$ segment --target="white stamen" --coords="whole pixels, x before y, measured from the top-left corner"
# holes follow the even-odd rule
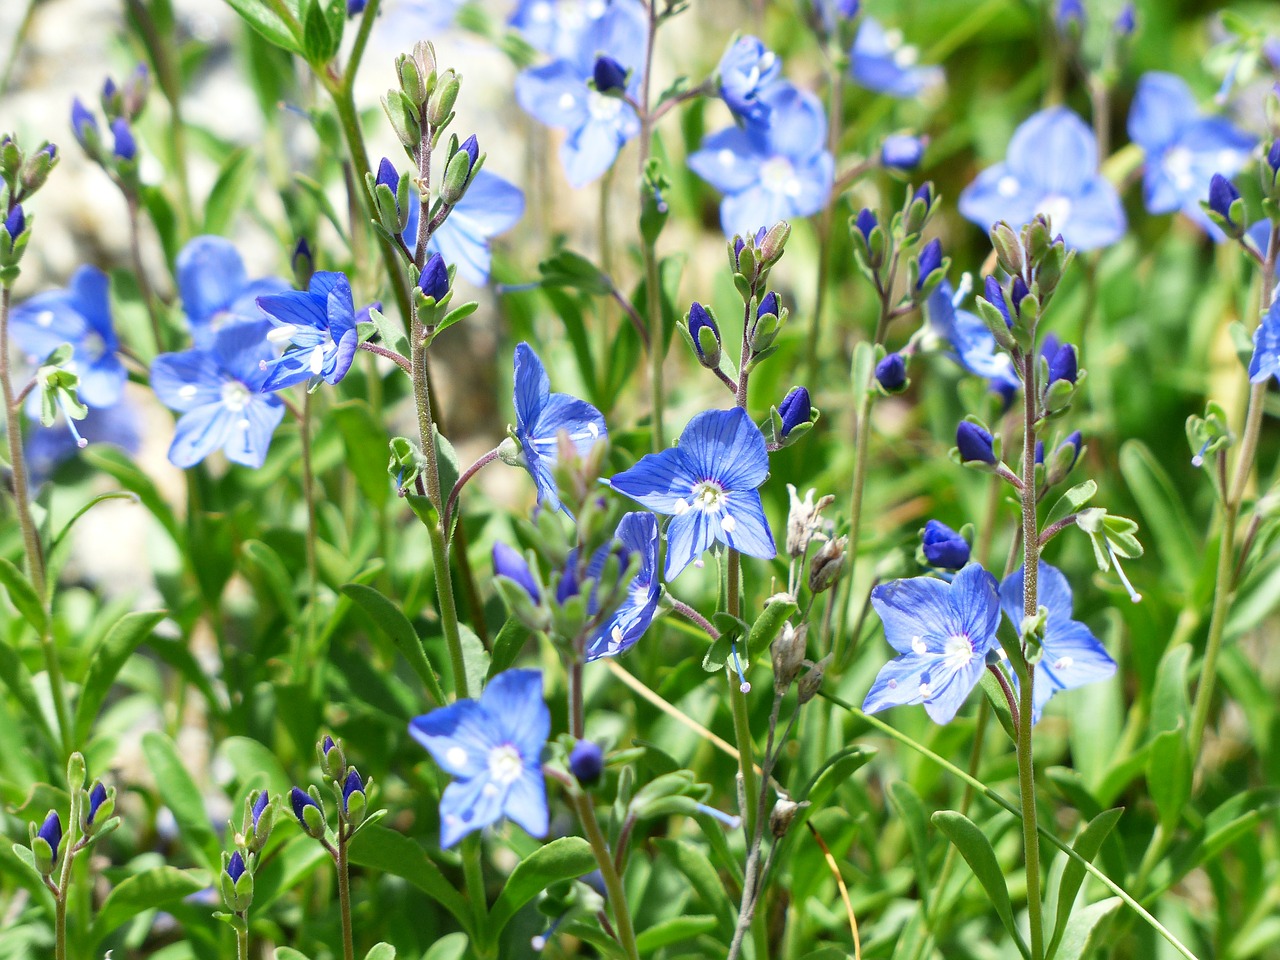
[[[731,516],[724,516],[721,521],[721,527],[724,533],[728,534],[732,534],[736,528],[736,520]]]
[[[1073,658],[1068,656],[1060,658],[1053,663],[1053,668],[1060,671],[1070,668],[1074,662]]]
[[[927,698],[932,693],[929,682],[923,682],[920,684],[919,691],[920,695]]]
[[[912,651],[918,655],[922,655],[927,652],[927,648],[920,636],[914,636],[911,641]]]
[[[187,384],[178,389],[178,397],[185,400],[195,397],[198,391],[196,386],[192,384]]]
[[[467,763],[468,755],[465,749],[459,746],[454,746],[449,749],[446,754],[446,760],[451,766],[458,767],[464,766]]]
[[[315,375],[319,375],[323,368],[325,351],[323,345],[317,345],[312,351],[309,364],[311,373]]]
[[[289,342],[298,330],[295,324],[286,323],[279,326],[275,327],[268,332],[266,338],[274,344],[280,344]]]
[[[677,499],[673,505],[673,512],[675,516],[683,516],[690,508],[690,504],[682,499]]]

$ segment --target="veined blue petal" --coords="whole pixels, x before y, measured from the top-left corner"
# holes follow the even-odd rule
[[[537,422],[540,412],[550,393],[549,378],[539,357],[527,343],[522,342],[516,346],[514,362],[514,405],[518,427],[522,433]]]
[[[691,419],[680,435],[677,447],[683,454],[694,475],[699,479],[715,479],[728,490],[756,489],[768,475],[768,455],[764,436],[743,409],[735,407],[728,410],[711,410],[702,412]]]
[[[707,513],[701,510],[692,509],[680,515],[674,516],[667,526],[668,543],[665,567],[665,580],[669,582],[677,578],[689,564],[700,557],[713,544],[719,524],[713,522]]]
[[[488,682],[478,702],[492,719],[492,728],[497,742],[508,742],[516,746],[527,764],[538,763],[542,747],[550,733],[550,712],[543,698],[542,673],[536,669],[506,670]]]
[[[737,127],[731,127],[704,138],[700,149],[689,156],[687,161],[690,168],[699,176],[721,192],[729,194],[737,193],[759,182],[759,164],[767,157],[745,131]]]
[[[1033,185],[1039,193],[1074,196],[1096,171],[1098,166],[1097,143],[1092,131],[1074,112],[1064,107],[1055,107],[1040,111],[1022,123],[1015,132],[1008,147],[1007,158],[1009,169],[1020,182]]]
[[[150,372],[150,384],[160,401],[173,410],[184,413],[211,404],[221,402],[221,390],[224,378],[213,352],[198,349],[160,355],[153,361]]]
[[[463,699],[413,719],[408,727],[411,737],[428,751],[443,770],[452,776],[467,779],[475,777],[487,769],[489,752],[498,742],[491,727],[489,715],[476,700]]]
[[[272,436],[284,416],[285,408],[278,398],[253,394],[252,398],[240,413],[224,446],[225,453],[230,461],[254,468],[260,468],[265,461]]]
[[[442,794],[440,804],[440,846],[444,849],[450,848],[468,834],[489,826],[501,818],[509,789],[500,786],[485,772],[471,779],[454,781],[447,786]]]
[[[953,614],[949,596],[951,587],[944,581],[934,577],[917,577],[897,580],[876,586],[871,593],[871,603],[883,623],[886,639],[893,648],[904,654],[912,652],[914,639],[926,636],[947,636],[953,628]]]
[[[177,467],[187,469],[200,462],[213,452],[223,448],[232,435],[240,415],[219,402],[197,407],[184,414],[178,421],[169,453],[169,460]]]
[[[503,806],[504,815],[534,837],[542,838],[547,835],[549,828],[549,813],[547,805],[545,779],[539,770],[528,770],[510,785]]]
[[[175,271],[178,288],[184,311],[193,326],[206,323],[217,313],[230,307],[249,283],[241,256],[231,242],[220,236],[200,236],[193,239],[183,247],[176,258]]]
[[[1171,143],[1181,127],[1196,117],[1198,110],[1195,99],[1185,81],[1175,74],[1152,71],[1144,74],[1139,80],[1127,124],[1130,139],[1149,154],[1161,151]]]
[[[526,112],[543,124],[551,127],[574,130],[582,126],[589,116],[587,104],[590,91],[585,82],[585,76],[567,61],[560,60],[523,71],[515,78],[515,93],[517,102]]]
[[[753,489],[734,492],[719,519],[719,528],[717,539],[743,554],[760,559],[771,559],[777,555],[776,546],[763,509],[758,491]]]
[[[613,476],[609,481],[610,487],[654,511],[664,514],[675,514],[683,508],[677,506],[677,501],[687,509],[687,499],[699,479],[684,454],[676,447],[653,454],[646,454],[631,468]]]

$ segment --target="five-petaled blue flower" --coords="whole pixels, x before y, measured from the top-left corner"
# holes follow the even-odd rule
[[[268,392],[280,390],[312,378],[320,378],[331,385],[339,382],[350,368],[358,343],[357,323],[350,284],[346,276],[340,272],[318,271],[311,277],[308,291],[294,291],[258,297],[256,303],[274,326],[268,337],[272,343],[291,343],[284,355],[266,362],[267,376],[260,389]]]
[[[1072,619],[1072,591],[1066,578],[1061,571],[1041,560],[1038,567],[1037,590],[1038,605],[1048,610],[1040,660],[1033,665],[1033,702],[1032,723],[1038,722],[1045,704],[1056,693],[1108,678],[1116,672],[1116,664],[1086,625]],[[1016,631],[1020,630],[1024,615],[1024,568],[1020,567],[1000,584],[1001,607]]]
[[[71,344],[74,353],[66,368],[79,375],[79,399],[90,407],[108,407],[117,403],[122,396],[127,373],[116,353],[119,343],[112,324],[109,299],[109,282],[105,273],[95,267],[85,265],[76,270],[66,288],[39,293],[14,308],[10,318],[13,339],[34,366],[65,342]]]
[[[559,151],[568,182],[576,188],[598,179],[612,165],[621,146],[639,132],[640,124],[634,109],[618,96],[601,93],[588,86],[597,58],[605,54],[631,73],[626,92],[635,97],[641,86],[648,19],[639,0],[615,0],[600,17],[590,22],[579,36],[573,54],[527,70],[517,76],[515,94],[520,107],[543,124],[569,131]]]
[[[760,225],[811,215],[821,209],[831,193],[835,162],[826,147],[827,122],[822,105],[817,96],[786,81],[777,81],[759,94],[760,103],[769,109],[768,123],[726,128],[705,138],[700,149],[688,157],[689,168],[725,195],[721,204],[721,224],[727,236],[753,234]]]
[[[1254,350],[1248,370],[1251,383],[1261,383],[1274,375],[1280,381],[1280,302],[1273,303],[1254,332]]]
[[[215,334],[211,347],[159,355],[151,366],[151,385],[160,401],[181,414],[169,452],[170,461],[180,468],[189,468],[220,448],[231,461],[255,468],[263,465],[272,434],[284,415],[284,405],[278,397],[260,392],[267,375],[260,365],[275,356],[267,336],[271,326],[266,320],[227,326]]]
[[[488,281],[491,263],[490,240],[510,229],[523,216],[525,205],[524,193],[518,187],[484,167],[471,180],[463,196],[432,235],[427,247],[428,253],[439,253],[449,265],[456,265],[459,275],[479,287]],[[408,224],[402,236],[411,251],[416,246],[421,205],[415,201],[410,203]]]
[[[742,121],[753,123],[765,123],[769,120],[770,106],[760,95],[779,79],[782,61],[755,36],[744,36],[739,38],[726,50],[717,67],[720,96],[733,114]]]
[[[550,713],[542,697],[542,673],[536,670],[509,670],[491,679],[478,700],[464,699],[411,720],[409,734],[430,753],[443,770],[456,778],[444,791],[440,801],[441,847],[451,847],[467,834],[486,827],[505,815],[535,837],[545,836],[549,825],[545,784],[541,770],[541,754],[550,731]]]
[[[651,513],[633,512],[625,515],[618,525],[615,536],[622,544],[621,561],[624,568],[633,554],[639,554],[641,561],[640,569],[630,583],[624,600],[586,646],[586,662],[622,653],[642,637],[650,625],[656,612],[662,589],[658,571],[658,549],[659,533],[656,519]],[[589,575],[598,576],[597,566],[602,568],[607,553],[589,568]]]
[[[507,24],[518,32],[532,47],[555,58],[570,58],[574,56],[580,38],[584,31],[608,9],[608,0],[519,0]]]
[[[1255,139],[1223,118],[1201,113],[1186,82],[1174,74],[1149,71],[1140,78],[1128,121],[1129,137],[1145,152],[1144,197],[1147,210],[1158,215],[1180,210],[1217,239],[1222,239],[1222,232],[1207,218],[1199,202],[1206,197],[1213,174],[1232,177],[1244,167],[1255,144]]]
[[[1020,125],[1012,136],[1005,161],[983,171],[961,194],[958,205],[961,214],[986,230],[1002,219],[1016,228],[1042,213],[1050,218],[1053,232],[1061,234],[1067,245],[1082,250],[1093,250],[1116,242],[1124,235],[1126,219],[1115,187],[1099,173],[1097,141],[1092,131],[1076,114],[1063,106],[1040,111]]]
[[[256,297],[289,291],[289,284],[280,278],[272,277],[249,281],[241,255],[230,241],[218,236],[199,236],[187,243],[178,254],[175,273],[181,302],[191,328],[194,345],[203,348],[211,346],[215,334],[225,326],[237,322],[262,320],[263,315],[256,305]]]
[[[776,555],[776,547],[764,513],[758,489],[768,474],[768,455],[764,435],[741,408],[700,412],[687,424],[675,447],[642,457],[633,467],[613,477],[608,483],[616,490],[656,512],[673,516],[667,528],[668,546],[664,578],[670,582],[716,541],[751,557],[770,559]]]
[[[567,394],[551,392],[549,378],[540,359],[528,344],[522,342],[516,348],[514,360],[514,404],[517,422],[516,433],[522,449],[523,460],[537,487],[539,504],[553,510],[562,509],[553,473],[558,457],[559,432],[566,431],[579,453],[585,456],[596,442],[608,434],[603,416],[593,405]]]
[[[983,320],[974,313],[958,309],[957,302],[962,298],[955,295],[949,281],[943,280],[928,298],[925,305],[925,313],[933,330],[951,346],[951,358],[966,371],[989,380],[994,388],[1016,390],[1022,385],[1009,356],[998,349],[995,339]]]
[[[902,579],[878,586],[871,593],[872,604],[884,625],[886,640],[901,654],[881,669],[861,708],[869,714],[897,705],[923,704],[934,722],[949,723],[980,679],[985,666],[987,652],[994,646],[1001,612],[996,579],[978,564],[970,564],[958,572],[950,584],[933,576]]]
[[[917,48],[904,44],[901,30],[886,31],[878,21],[867,16],[861,24],[850,52],[850,73],[859,85],[877,92],[900,98],[910,98],[918,96],[942,82],[943,73],[940,67],[919,65]]]

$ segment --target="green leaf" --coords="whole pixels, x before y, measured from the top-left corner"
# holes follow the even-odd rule
[[[462,655],[466,676],[467,689],[473,697],[478,696],[490,671],[490,657],[484,645],[472,628],[463,623],[458,623]]]
[[[598,296],[610,295],[614,287],[610,278],[586,257],[566,249],[561,249],[539,263],[538,268],[541,275],[541,284],[545,287],[566,287],[573,288]]]
[[[300,832],[295,832],[293,837],[278,847],[273,847],[272,853],[256,870],[253,909],[263,913],[279,898],[302,882],[317,870],[332,869],[332,863],[326,851],[313,839]],[[277,829],[280,822],[277,818]]]
[[[497,942],[504,928],[520,908],[552,884],[581,876],[596,868],[597,864],[590,846],[583,838],[570,836],[557,839],[538,848],[534,852],[517,863],[491,910],[484,938],[490,944]]]
[[[364,610],[381,630],[392,640],[422,681],[437,706],[442,706],[447,702],[438,678],[412,625],[400,608],[374,588],[361,583],[348,583],[341,586],[341,592]]]
[[[92,466],[110,475],[126,489],[137,495],[140,501],[159,522],[181,551],[183,544],[183,539],[179,525],[167,502],[153,483],[123,451],[109,445],[95,445],[85,450],[81,456]]]
[[[220,870],[220,845],[213,831],[201,792],[184,765],[172,740],[159,731],[150,731],[143,736],[143,749],[162,800],[173,814],[178,826],[178,833],[192,851],[210,870]]]
[[[77,740],[81,742],[87,740],[94,721],[116,677],[128,659],[142,642],[150,637],[155,627],[166,615],[166,611],[143,611],[127,613],[112,625],[92,654],[76,708],[75,725]]]
[[[989,840],[971,820],[958,811],[936,811],[931,820],[958,849],[985,890],[997,914],[1024,957],[1030,957],[1029,950],[1014,920],[1011,903],[1003,873]]]
[[[303,35],[302,39],[303,53],[308,62],[315,68],[321,68],[332,59],[336,52],[341,39],[340,34],[335,38],[325,13],[324,5],[318,0],[310,0],[303,17]]]
[[[127,878],[115,885],[99,910],[92,926],[90,940],[95,945],[136,915],[144,911],[162,907],[207,887],[211,882],[208,873],[202,870],[183,870],[167,865],[151,868]]]
[[[0,583],[6,590],[13,605],[22,616],[42,638],[48,630],[48,619],[40,598],[27,576],[7,559],[0,557]]]
[[[703,934],[708,934],[716,929],[718,922],[716,917],[709,915],[679,915],[652,925],[638,934],[636,943],[639,953],[643,956],[657,951],[662,948],[694,938]]]
[[[489,668],[486,680],[490,679],[511,667],[531,635],[531,630],[512,616],[506,621],[493,641]]]
[[[1122,903],[1121,898],[1113,896],[1084,907],[1072,913],[1060,945],[1059,960],[1081,960],[1094,955],[1093,949],[1099,928],[1103,923]]]
[[[248,148],[242,147],[232,152],[223,163],[206,202],[204,232],[208,234],[220,235],[228,232],[234,218],[248,198],[255,181],[256,155]]]
[[[260,574],[279,608],[291,623],[297,625],[302,620],[294,593],[295,587],[294,577],[278,554],[267,544],[259,540],[246,540],[241,547],[241,553],[246,565]]]
[[[1046,526],[1078,510],[1092,499],[1098,488],[1096,482],[1089,479],[1068,489],[1053,506],[1045,521]]]
[[[371,947],[365,956],[365,960],[395,960],[396,954],[395,948],[391,945],[385,942],[380,942]]]
[[[284,22],[267,8],[266,4],[259,0],[227,0],[228,4],[259,34],[274,45],[293,53],[301,53],[301,48]]]
[[[377,419],[368,403],[360,399],[353,399],[334,405],[327,414],[333,419],[342,435],[347,454],[346,461],[365,498],[377,509],[384,508],[390,495],[390,485],[386,465],[387,436],[385,428]]]
[[[1167,650],[1161,659],[1157,671],[1152,698],[1149,728],[1152,735],[1182,727],[1189,727],[1191,718],[1191,707],[1188,695],[1189,686],[1187,677],[1192,651],[1190,644],[1181,644]]]
[[[19,703],[28,719],[35,723],[43,733],[49,745],[58,745],[59,740],[42,708],[41,702],[36,692],[31,674],[15,648],[0,634],[0,679]]]
[[[817,772],[806,787],[798,794],[797,799],[809,801],[815,809],[821,807],[834,793],[838,787],[848,780],[855,772],[874,758],[878,752],[875,748],[862,745],[855,745],[846,748],[829,759]]]
[[[794,601],[775,600],[767,604],[751,626],[745,646],[746,656],[759,659],[781,630],[786,620],[800,610]]]
[[[275,796],[284,796],[290,788],[292,782],[274,752],[258,740],[242,736],[233,736],[219,742],[214,754],[229,763],[234,771],[238,785],[242,793],[255,788],[266,788]]]
[[[928,832],[924,806],[919,796],[911,785],[906,780],[895,780],[890,783],[888,793],[889,799],[905,826],[917,878],[917,886],[925,911],[928,911],[930,885],[928,866]]]
[[[705,906],[711,909],[718,921],[720,936],[726,939],[732,937],[736,924],[736,912],[720,877],[707,857],[700,848],[684,840],[670,839],[658,839],[654,842],[665,858],[685,875],[691,886]]]
[[[453,932],[437,939],[423,956],[422,960],[462,960],[466,953],[469,942],[467,935],[460,932]]]
[[[1166,835],[1171,835],[1181,820],[1183,811],[1191,794],[1193,765],[1185,729],[1180,723],[1177,728],[1160,733],[1152,742],[1146,769],[1148,789],[1156,806],[1162,828]]]
[[[451,913],[468,934],[473,934],[473,915],[470,905],[416,842],[400,833],[377,825],[371,825],[361,830],[352,841],[350,847],[351,862],[400,877],[430,897]]]
[[[1068,921],[1072,914],[1076,898],[1086,874],[1085,867],[1078,861],[1068,858],[1059,886],[1054,932],[1046,952],[1046,960],[1052,960],[1068,927]],[[1122,815],[1124,808],[1113,808],[1098,815],[1083,829],[1072,845],[1073,850],[1089,863],[1095,859],[1103,843]]]
[[[309,956],[291,947],[276,947],[274,951],[274,956],[275,960],[310,960]]]

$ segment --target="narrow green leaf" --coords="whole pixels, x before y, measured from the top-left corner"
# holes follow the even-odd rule
[[[459,923],[469,934],[473,933],[473,917],[470,905],[416,842],[400,833],[377,825],[372,825],[361,830],[352,841],[350,848],[351,862],[400,877],[430,897],[451,913]]]
[[[144,752],[163,801],[173,814],[178,826],[178,832],[189,849],[211,870],[220,870],[220,845],[213,831],[201,792],[184,765],[173,741],[160,731],[150,731],[144,735],[142,743]]]
[[[512,616],[506,621],[493,641],[490,662],[487,676],[488,680],[511,667],[517,658],[532,633],[527,627]]]
[[[18,702],[27,718],[34,723],[44,735],[48,745],[59,746],[59,740],[44,711],[35,689],[31,674],[15,648],[2,636],[0,636],[0,679]]]
[[[218,235],[226,233],[235,217],[248,198],[255,181],[256,155],[248,148],[242,147],[232,152],[223,162],[206,203],[204,233]]]
[[[483,687],[486,676],[490,674],[490,657],[483,643],[475,632],[467,624],[460,623],[458,627],[466,676],[467,687],[472,697],[478,696]]]
[[[267,8],[261,0],[227,0],[228,4],[256,31],[267,40],[278,47],[293,53],[300,53],[302,50],[284,22]],[[297,4],[290,3],[291,8]]]
[[[686,941],[703,934],[708,934],[716,929],[718,922],[716,917],[709,915],[679,915],[656,923],[639,933],[636,939],[636,945],[641,955],[646,955],[668,946]]]
[[[142,642],[150,637],[155,627],[166,615],[166,611],[143,611],[127,613],[111,626],[92,654],[76,708],[75,725],[77,741],[83,742],[87,739],[98,712],[118,674],[128,659]]]
[[[1046,952],[1046,960],[1052,960],[1066,931],[1076,898],[1086,874],[1085,867],[1076,860],[1068,859],[1059,886],[1054,932]],[[1096,857],[1103,843],[1122,815],[1124,808],[1113,808],[1098,815],[1083,829],[1072,845],[1073,850],[1085,861],[1091,863]]]
[[[926,913],[929,909],[930,891],[928,864],[928,838],[927,823],[924,806],[919,796],[906,780],[895,780],[890,783],[888,793],[889,799],[902,821],[906,829],[917,879],[917,889]]]
[[[489,943],[496,943],[503,930],[519,909],[541,892],[554,883],[579,877],[596,868],[597,864],[589,843],[580,837],[569,836],[557,839],[540,847],[516,865],[491,910],[484,938]]]
[[[1084,907],[1072,913],[1060,945],[1059,960],[1081,960],[1094,955],[1093,949],[1100,935],[1099,928],[1104,926],[1104,921],[1113,914],[1122,902],[1121,898],[1113,896]]]
[[[143,911],[162,907],[207,887],[211,883],[208,872],[201,870],[183,870],[166,865],[149,869],[129,877],[116,884],[97,913],[90,934],[91,942],[96,945],[129,920]]]
[[[990,842],[977,825],[960,812],[943,810],[936,812],[931,820],[958,849],[987,893],[997,914],[1024,957],[1030,957],[1029,950],[1014,920],[1011,903],[1003,873]]]
[[[437,939],[423,956],[422,960],[463,960],[469,945],[469,940],[466,934],[459,932],[454,932]]]
[[[420,678],[436,705],[441,706],[447,702],[437,676],[413,627],[400,608],[373,587],[358,583],[348,583],[341,587],[342,593],[362,608],[394,643]]]
[[[659,839],[654,841],[664,857],[685,875],[694,891],[705,906],[711,909],[718,921],[720,937],[731,938],[736,924],[736,912],[721,880],[710,861],[700,848],[684,840],[670,839]]]
[[[26,575],[7,559],[0,557],[0,583],[5,589],[11,602],[21,615],[39,635],[43,637],[48,628],[48,620],[42,603],[39,596]]]
[[[1191,794],[1193,765],[1185,730],[1180,724],[1177,728],[1160,733],[1152,742],[1146,769],[1148,789],[1157,809],[1161,825],[1166,835],[1171,835],[1181,820],[1183,811]]]
[[[295,580],[289,569],[276,551],[263,541],[257,540],[246,540],[241,547],[242,556],[248,567],[258,572],[265,582],[271,596],[291,624],[299,624],[302,619],[295,595]]]
[[[337,45],[326,16],[323,4],[318,0],[310,0],[306,7],[303,17],[303,54],[309,63],[318,68],[328,63],[336,51]]]

